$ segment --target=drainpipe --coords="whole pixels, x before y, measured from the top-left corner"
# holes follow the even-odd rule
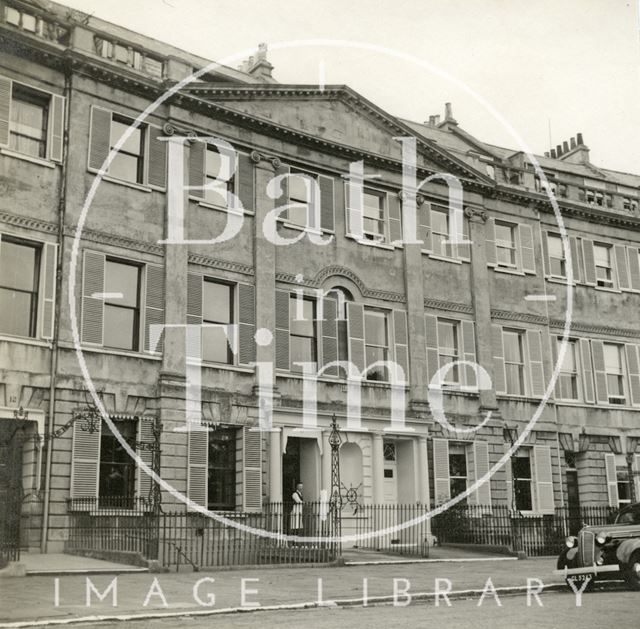
[[[50,381],[47,426],[47,434],[51,435],[54,429],[55,421],[55,407],[59,342],[62,285],[63,277],[62,269],[64,260],[64,236],[67,182],[67,167],[72,84],[72,69],[69,61],[65,69],[65,77],[64,92],[66,108],[64,125],[63,146],[63,156],[60,173],[58,215],[58,253],[56,279],[56,293],[53,334],[50,364]],[[54,440],[50,439],[47,444],[47,450],[45,466],[45,481],[40,552],[45,554],[47,550],[49,523],[49,508],[51,485],[51,476],[54,444]]]

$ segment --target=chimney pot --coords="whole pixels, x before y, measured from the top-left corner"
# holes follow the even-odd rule
[[[571,137],[570,142],[570,148],[572,149],[576,148],[576,141],[575,137]]]
[[[582,133],[577,133],[577,143],[578,145],[582,145],[584,144],[583,139]]]
[[[448,103],[445,103],[445,120],[448,120],[453,119],[452,108],[452,106],[450,102],[446,102]]]
[[[567,141],[563,141],[563,153],[565,153],[569,152],[569,145]]]
[[[550,154],[551,158],[556,159],[556,150],[554,149],[550,149]]]
[[[559,143],[556,147],[556,152],[558,157],[560,157],[562,154],[562,147]]]
[[[438,125],[440,121],[440,115],[434,115],[433,117],[434,121],[434,125]]]

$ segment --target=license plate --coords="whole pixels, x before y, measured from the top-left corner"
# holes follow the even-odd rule
[[[589,581],[593,579],[593,575],[591,574],[579,574],[575,575],[571,575],[567,577],[569,580],[573,580],[575,582],[583,582],[589,580]]]

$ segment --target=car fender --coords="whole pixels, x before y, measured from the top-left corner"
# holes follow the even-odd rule
[[[570,548],[572,549],[564,548],[557,560],[557,568],[561,569],[565,567],[572,568],[580,567],[578,560],[578,548]]]
[[[620,564],[626,564],[629,562],[630,558],[634,551],[640,550],[640,538],[636,538],[634,539],[629,539],[622,542],[618,547],[616,551],[616,555]]]

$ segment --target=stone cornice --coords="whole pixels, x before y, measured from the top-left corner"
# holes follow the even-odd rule
[[[528,323],[540,325],[548,325],[548,321],[547,317],[530,313],[521,313],[513,311],[506,311],[498,309],[491,309],[491,315],[492,319],[495,319]]]
[[[188,256],[188,263],[195,264],[202,266],[221,270],[230,271],[251,276],[255,275],[253,267],[238,262],[213,258],[199,254],[189,253]]]
[[[570,333],[594,334],[609,337],[615,337],[640,338],[640,329],[622,328],[575,322],[571,322]],[[549,327],[556,329],[564,329],[565,321],[561,319],[551,319],[549,323]]]
[[[313,279],[303,279],[300,282],[300,277],[293,274],[285,273],[276,273],[276,280],[283,283],[294,284],[297,286],[305,286],[311,288],[320,288],[327,278],[334,276],[338,276],[346,278],[355,284],[360,292],[365,297],[398,303],[405,303],[406,300],[403,294],[384,290],[369,288],[364,283],[353,271],[343,266],[337,265],[331,265],[320,270]]]
[[[6,212],[0,212],[0,223],[38,231],[45,233],[58,234],[58,228],[57,224],[35,218],[22,215],[17,215]]]
[[[424,298],[424,307],[437,310],[442,310],[472,315],[473,313],[473,308],[471,305],[430,298]]]

